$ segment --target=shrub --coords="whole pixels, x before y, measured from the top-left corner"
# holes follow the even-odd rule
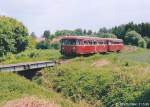
[[[38,43],[36,47],[38,49],[60,49],[60,43],[56,43],[50,44],[50,42],[48,41],[43,41],[39,43]]]
[[[144,41],[145,40],[147,44],[147,48],[150,48],[150,38],[146,37],[144,37]]]
[[[49,43],[45,41],[42,41],[38,43],[36,47],[38,49],[48,49],[50,45]]]
[[[58,43],[54,43],[56,44],[51,44],[50,47],[52,49],[60,49],[60,44]]]
[[[37,44],[36,39],[35,41],[36,38],[29,36],[28,39],[29,43],[28,44],[28,49],[35,49]]]
[[[138,45],[139,47],[146,48],[147,46],[146,42],[142,37],[140,40],[139,38]]]
[[[125,37],[125,43],[129,45],[132,45],[141,47],[145,48],[147,46],[145,41],[140,34],[135,31],[131,31],[127,32],[127,33]]]

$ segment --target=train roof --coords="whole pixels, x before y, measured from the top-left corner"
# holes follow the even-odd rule
[[[87,40],[91,39],[96,40],[103,40],[116,41],[124,41],[122,39],[112,38],[104,38],[96,37],[82,36],[65,36],[61,39],[83,39]]]

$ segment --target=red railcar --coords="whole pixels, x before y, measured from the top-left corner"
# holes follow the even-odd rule
[[[61,39],[61,54],[66,55],[80,55],[96,53],[114,52],[118,52],[121,51],[124,45],[123,46],[123,41],[121,39],[111,38],[103,38],[95,37],[79,36],[66,36]]]

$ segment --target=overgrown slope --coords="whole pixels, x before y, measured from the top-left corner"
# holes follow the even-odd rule
[[[53,88],[56,92],[61,93],[62,93],[69,98],[71,98],[74,102],[78,102],[84,100],[91,104],[100,106],[105,106],[109,107],[113,105],[114,107],[116,104],[123,103],[146,103],[150,102],[150,50],[138,49],[137,50],[130,52],[124,52],[119,54],[113,53],[108,54],[104,55],[98,54],[87,57],[78,57],[70,60],[62,64],[50,69],[45,69],[43,73],[43,76],[37,79],[35,79],[36,82],[48,88]]]
[[[47,100],[51,102],[55,102],[56,104],[61,106],[64,107],[77,107],[81,105],[79,104],[75,104],[71,102],[68,100],[66,100],[62,97],[51,90],[48,90],[43,87],[37,85],[37,84],[30,82],[32,81],[27,80],[24,78],[12,73],[0,73],[0,107],[2,106],[8,101],[16,99],[23,97],[38,97],[38,98]]]

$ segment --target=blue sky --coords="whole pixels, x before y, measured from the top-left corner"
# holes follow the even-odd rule
[[[39,37],[43,32],[45,30],[50,30],[53,32],[57,30],[64,29],[73,29],[77,28],[90,29],[97,31],[100,27],[104,27],[104,26],[109,28],[116,25],[127,23],[131,21],[136,22],[134,23],[146,22],[150,22],[150,0],[0,0],[0,15],[4,15],[13,17],[23,22],[28,28],[30,32],[35,32]]]

